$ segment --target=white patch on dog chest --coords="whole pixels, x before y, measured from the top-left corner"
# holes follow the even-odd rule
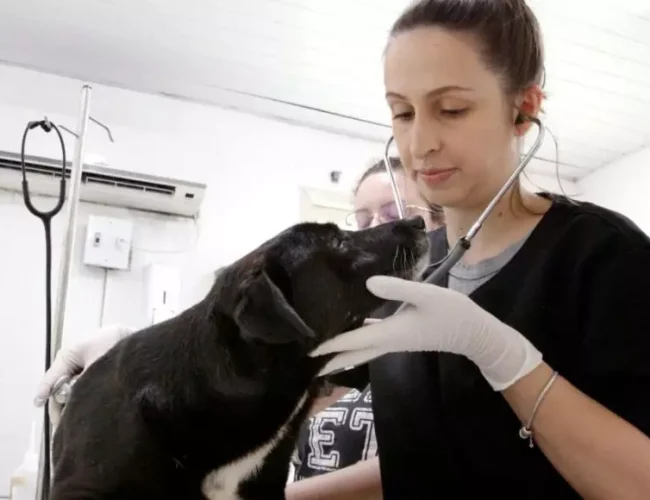
[[[305,393],[285,423],[268,442],[244,456],[225,466],[211,472],[203,479],[201,490],[204,496],[209,500],[242,500],[237,493],[240,484],[255,474],[263,465],[266,458],[276,445],[285,436],[289,424],[295,416],[303,407],[307,398],[307,393]]]

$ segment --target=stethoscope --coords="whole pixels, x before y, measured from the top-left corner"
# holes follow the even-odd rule
[[[465,253],[471,246],[471,242],[499,202],[510,189],[541,146],[545,135],[545,129],[540,120],[536,118],[531,117],[527,119],[538,126],[538,135],[533,145],[514,171],[467,232],[455,245],[443,259],[431,265],[429,269],[434,268],[433,272],[422,281],[427,283],[440,285],[444,282],[449,272],[462,258]],[[402,220],[406,216],[389,155],[389,150],[395,137],[390,137],[386,144],[384,155],[384,164],[389,177],[394,199],[399,215]],[[402,304],[397,311],[404,308],[406,304]]]
[[[46,259],[46,316],[45,371],[49,370],[51,363],[52,335],[52,248],[51,227],[51,220],[62,210],[66,196],[66,152],[64,140],[58,127],[46,118],[41,121],[33,121],[28,123],[24,132],[21,145],[21,155],[22,189],[24,202],[28,211],[42,221],[45,233]],[[58,137],[60,143],[62,156],[58,198],[56,204],[50,211],[39,210],[32,204],[26,172],[25,155],[26,140],[29,132],[38,127],[48,133],[54,130]],[[48,410],[49,403],[46,401],[44,409],[44,429],[43,442],[45,459],[43,465],[42,499],[48,498],[50,481],[50,460],[51,426]]]

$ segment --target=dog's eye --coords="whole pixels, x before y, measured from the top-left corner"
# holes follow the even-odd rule
[[[333,237],[331,240],[331,246],[334,248],[338,248],[341,246],[342,242],[341,238],[337,237]]]
[[[346,239],[340,236],[336,236],[332,238],[331,244],[333,248],[340,249],[345,248],[346,244]]]

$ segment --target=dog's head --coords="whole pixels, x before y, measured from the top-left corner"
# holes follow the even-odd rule
[[[360,325],[383,301],[370,293],[366,287],[366,280],[373,275],[390,275],[410,279],[423,270],[428,261],[428,241],[423,220],[419,217],[385,224],[361,231],[346,231],[333,224],[303,223],[293,226],[262,245],[256,250],[220,272],[213,290],[217,293],[218,309],[235,321],[245,341],[269,345],[294,344],[308,352],[329,338]]]

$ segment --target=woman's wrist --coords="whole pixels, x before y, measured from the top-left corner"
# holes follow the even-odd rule
[[[532,415],[536,405],[545,387],[551,379],[554,373],[552,368],[544,361],[529,373],[501,392],[508,402],[517,416],[523,424],[527,424]],[[539,406],[543,405],[543,400],[540,400]]]

